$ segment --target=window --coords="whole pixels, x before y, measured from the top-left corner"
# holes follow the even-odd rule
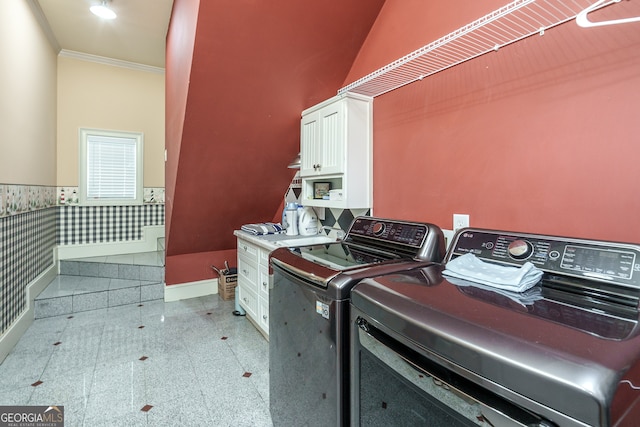
[[[112,205],[141,204],[143,200],[143,134],[134,132],[112,131],[81,128],[80,133],[80,173],[79,200],[81,204],[90,205]]]

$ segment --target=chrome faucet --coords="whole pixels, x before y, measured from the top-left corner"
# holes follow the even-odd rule
[[[335,231],[336,236],[337,240],[341,240],[345,237],[346,233],[342,229],[333,227],[326,226],[322,226],[321,229],[326,231],[327,233],[325,234],[329,235],[331,231]]]

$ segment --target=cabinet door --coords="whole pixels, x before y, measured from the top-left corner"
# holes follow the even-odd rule
[[[317,164],[317,172],[322,175],[344,173],[345,143],[345,104],[344,99],[322,108],[319,112],[320,131],[319,152],[319,158]]]
[[[269,295],[269,284],[270,278],[267,270],[261,268],[259,272],[259,277],[258,286],[259,290],[258,292],[260,297],[268,301]]]
[[[319,114],[316,112],[303,116],[301,123],[301,145],[300,149],[301,157],[301,161],[300,176],[312,176],[317,174],[317,165],[320,161],[319,154],[319,139],[320,135]]]
[[[268,301],[263,300],[265,299],[260,298],[259,303],[259,315],[258,322],[261,328],[267,336],[269,333],[269,305]]]

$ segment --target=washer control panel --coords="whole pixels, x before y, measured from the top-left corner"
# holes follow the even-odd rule
[[[353,222],[348,232],[348,236],[356,236],[370,238],[382,241],[402,244],[418,248],[421,247],[428,232],[428,225],[421,223],[416,223],[386,220],[372,217],[357,217]]]
[[[599,280],[640,287],[640,245],[532,234],[465,228],[456,234],[445,259],[446,262],[458,256],[471,253],[484,260],[503,264],[520,265],[526,262],[530,262],[540,269],[552,273]]]

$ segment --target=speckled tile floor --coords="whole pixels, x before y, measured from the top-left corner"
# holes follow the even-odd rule
[[[216,295],[175,302],[152,301],[35,320],[16,346],[0,366],[0,405],[64,405],[66,426],[271,426],[268,392],[268,343],[246,318],[233,316],[234,301],[223,301]]]

